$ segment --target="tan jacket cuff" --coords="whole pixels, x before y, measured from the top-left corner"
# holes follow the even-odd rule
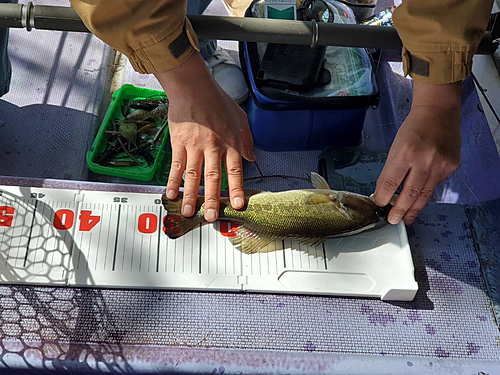
[[[172,69],[180,65],[184,62],[196,51],[200,51],[197,37],[191,24],[187,18],[172,31],[171,29],[165,32],[140,43],[138,46],[132,46],[133,52],[127,55],[134,69],[140,73],[147,74],[161,73]]]
[[[471,73],[472,65],[472,59],[477,47],[458,49],[456,47],[434,47],[425,51],[420,51],[407,46],[403,48],[402,58],[403,56],[403,65],[405,76],[409,75],[414,79],[424,83],[433,84],[444,84],[458,82],[463,80]]]

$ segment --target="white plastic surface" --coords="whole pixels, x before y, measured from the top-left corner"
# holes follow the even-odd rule
[[[163,219],[166,214],[157,195],[153,194],[123,193],[11,187],[0,187],[0,282],[51,285],[64,285],[126,288],[208,290],[292,293],[376,297],[386,300],[413,300],[418,287],[414,279],[414,270],[404,224],[386,227],[351,237],[332,239],[319,246],[309,246],[287,240],[271,243],[265,251],[255,254],[243,254],[234,248],[230,242],[231,226],[226,223],[205,224],[176,240],[169,239],[163,232]]]

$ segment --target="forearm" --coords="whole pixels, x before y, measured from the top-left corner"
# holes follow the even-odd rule
[[[91,32],[110,46],[123,53],[128,57],[135,70],[141,73],[151,73],[164,72],[183,64],[198,48],[198,42],[195,33],[186,17],[186,0],[157,0],[153,1],[135,0],[70,0],[72,5]]]
[[[192,97],[203,95],[210,95],[210,93],[203,92],[202,88],[209,86],[212,87],[215,83],[199,53],[195,52],[182,64],[168,71],[159,73],[155,73],[155,76],[163,87],[167,96],[170,100],[189,96]]]

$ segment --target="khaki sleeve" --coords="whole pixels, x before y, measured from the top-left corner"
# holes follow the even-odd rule
[[[401,5],[395,11],[393,17],[394,23],[399,35],[403,42],[403,62],[405,74],[423,83],[438,84],[452,83],[463,80],[470,74],[472,66],[472,59],[487,27],[492,7],[493,0],[403,0]]]
[[[167,71],[181,64],[190,57],[195,50],[199,52],[198,41],[196,35],[186,16],[186,0],[70,0],[72,5],[90,31],[107,44],[126,55],[132,64],[135,70],[141,73],[157,73]]]

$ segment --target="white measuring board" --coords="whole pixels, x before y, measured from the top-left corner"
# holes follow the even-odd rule
[[[332,239],[319,246],[304,245],[290,240],[276,241],[258,254],[243,254],[229,242],[236,224],[225,222],[205,223],[177,240],[170,240],[164,233],[163,220],[166,214],[158,194],[108,192],[93,191],[0,186],[0,283],[120,288],[205,290],[337,295],[381,298],[385,300],[412,300],[418,288],[414,278],[414,268],[404,225],[391,226],[349,237]]]

